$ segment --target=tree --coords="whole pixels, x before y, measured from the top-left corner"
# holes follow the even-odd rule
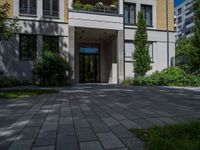
[[[7,2],[2,5],[0,5],[0,39],[3,39],[8,40],[12,35],[17,33],[20,30],[16,19],[8,19],[9,17],[8,18],[8,14],[10,7],[10,6]]]
[[[196,57],[194,58],[195,60],[192,65],[193,67],[194,72],[192,73],[199,74],[200,74],[200,0],[195,0],[194,5],[194,18],[195,22],[194,33],[194,37],[193,35],[192,40],[191,42],[196,52]]]
[[[176,65],[183,69],[188,73],[193,73],[195,70],[194,71],[195,65],[197,62],[197,53],[196,49],[193,45],[192,42],[192,38],[182,38],[178,40],[176,46]]]
[[[143,76],[145,75],[147,71],[151,70],[151,59],[149,53],[149,48],[147,39],[148,37],[146,29],[146,24],[144,16],[144,14],[141,10],[138,14],[138,20],[137,27],[138,27],[136,32],[135,34],[135,38],[134,42],[135,46],[135,51],[133,55],[134,65],[134,67],[135,77],[139,76]]]

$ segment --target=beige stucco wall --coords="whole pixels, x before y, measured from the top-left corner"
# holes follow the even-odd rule
[[[68,22],[68,0],[64,0],[64,17],[66,22]]]
[[[0,0],[0,5],[4,4],[6,1],[8,2],[9,5],[10,3],[10,7],[9,16],[12,17],[13,15],[13,0],[4,0]]]
[[[166,30],[166,20],[165,22],[166,18],[166,0],[157,0],[157,28],[161,30]],[[174,4],[173,0],[169,0],[169,30],[174,31]]]

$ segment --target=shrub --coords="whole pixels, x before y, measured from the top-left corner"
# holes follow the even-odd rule
[[[183,70],[177,67],[172,67],[165,69],[160,72],[156,72],[150,76],[146,77],[138,77],[134,79],[129,79],[125,81],[124,80],[124,84],[133,85],[150,85],[167,86],[200,86],[200,77],[195,75],[189,74],[188,74]]]
[[[42,57],[42,58],[39,59],[34,66],[34,72],[36,81],[41,85],[45,85],[56,86],[63,85],[67,84],[71,70],[71,69],[68,62],[62,57],[55,53],[45,51]]]
[[[94,8],[94,6],[90,4],[87,4],[83,6],[83,10],[88,11],[92,11]]]
[[[3,72],[1,70],[0,73],[0,87],[9,87],[16,86],[20,84],[18,80],[14,77],[9,77],[5,76]]]
[[[72,8],[74,9],[79,10],[83,8],[83,4],[78,0],[75,0],[77,1],[72,3]]]

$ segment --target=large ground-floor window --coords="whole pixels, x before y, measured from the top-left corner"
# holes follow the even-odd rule
[[[44,49],[46,49],[52,52],[59,53],[59,37],[57,36],[44,36],[43,39],[43,45]]]
[[[34,59],[36,58],[37,50],[37,39],[36,35],[27,35],[21,34],[20,37],[20,58],[23,59]]]

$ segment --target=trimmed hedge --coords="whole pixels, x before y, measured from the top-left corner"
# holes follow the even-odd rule
[[[138,77],[134,79],[132,78],[125,80],[124,83],[126,85],[149,85],[166,86],[200,86],[200,77],[195,75],[189,74],[188,74],[183,70],[177,67],[171,67],[166,69],[165,69],[160,72],[156,72],[150,76],[146,77]]]

